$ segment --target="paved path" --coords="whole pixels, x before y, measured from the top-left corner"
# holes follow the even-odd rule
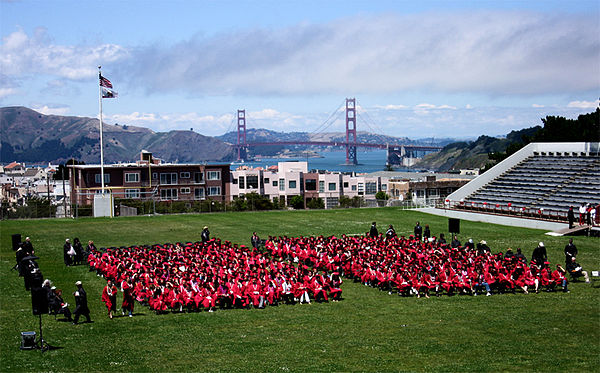
[[[455,218],[472,221],[483,222],[502,225],[528,228],[552,231],[560,230],[568,227],[568,223],[563,223],[544,221],[538,220],[487,214],[482,214],[463,211],[449,210],[434,208],[419,208],[417,211],[450,218]]]

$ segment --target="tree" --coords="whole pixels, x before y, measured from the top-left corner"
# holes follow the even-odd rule
[[[304,209],[304,200],[302,196],[298,195],[294,196],[293,196],[290,201],[290,205],[295,209]]]
[[[322,198],[311,198],[311,199],[307,201],[307,208],[312,209],[324,209],[325,207],[324,202]]]
[[[380,191],[376,193],[375,198],[378,200],[387,200],[389,199],[389,195],[383,191]]]

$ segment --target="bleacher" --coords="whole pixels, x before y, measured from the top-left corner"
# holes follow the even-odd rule
[[[506,214],[515,214],[562,220],[566,219],[568,208],[573,205],[576,216],[581,203],[589,203],[596,207],[600,202],[600,156],[598,152],[564,151],[564,147],[559,151],[540,151],[534,147],[528,154],[521,154],[513,164],[505,161],[503,168],[492,175],[486,175],[487,179],[479,182],[462,194],[458,193],[449,196],[450,207]]]

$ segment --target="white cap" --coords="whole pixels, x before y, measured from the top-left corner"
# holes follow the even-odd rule
[[[82,285],[82,282],[80,281],[78,281],[74,284],[77,286]]]
[[[544,243],[543,242],[539,242],[538,246],[543,247],[544,247]]]

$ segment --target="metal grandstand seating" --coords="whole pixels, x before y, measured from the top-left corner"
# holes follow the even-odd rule
[[[446,202],[450,207],[506,214],[530,215],[536,217],[565,219],[569,207],[573,206],[577,210],[581,203],[589,203],[597,207],[600,203],[600,156],[598,152],[598,143],[589,143],[595,145],[595,151],[534,151],[529,150],[529,154],[519,154],[519,159],[511,164],[505,163],[502,169],[495,174],[487,176],[487,180],[476,183],[461,194],[460,190],[450,195]],[[539,144],[548,148],[553,144]],[[578,145],[583,143],[571,143]]]

